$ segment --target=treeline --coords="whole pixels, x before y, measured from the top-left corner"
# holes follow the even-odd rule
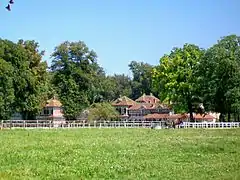
[[[144,93],[148,94],[152,93],[160,98],[162,102],[166,103],[173,107],[176,112],[190,112],[190,114],[199,110],[199,104],[202,103],[206,111],[221,112],[221,121],[239,120],[240,108],[240,38],[234,34],[221,39],[214,45],[208,49],[204,49],[192,44],[186,44],[180,48],[175,48],[168,54],[161,57],[159,65],[153,66],[147,63],[133,61],[128,65],[132,73],[132,78],[122,74],[106,75],[102,67],[100,67],[97,61],[97,54],[92,50],[82,41],[74,42],[70,42],[66,41],[57,46],[51,56],[52,60],[52,64],[48,67],[46,62],[41,61],[44,53],[39,51],[38,43],[34,41],[25,41],[21,40],[16,43],[6,40],[0,39],[0,119],[9,119],[14,112],[19,112],[23,113],[25,119],[33,119],[41,110],[48,99],[57,96],[63,104],[66,118],[71,120],[77,118],[83,110],[96,103],[112,101],[123,95],[136,99]],[[109,107],[105,102],[104,107]]]
[[[193,118],[192,113],[198,111],[200,102],[202,103],[206,111],[221,112],[220,121],[226,121],[239,120],[240,108],[240,37],[235,35],[231,35],[221,38],[218,42],[208,49],[203,49],[193,44],[186,44],[180,48],[175,48],[168,54],[163,56],[160,60],[160,64],[154,68],[153,74],[154,88],[158,91],[161,98],[170,102],[177,111],[189,112],[192,120]]]
[[[18,112],[22,113],[24,119],[33,119],[41,111],[47,100],[57,95],[63,104],[66,118],[69,119],[74,119],[78,117],[82,111],[94,103],[104,102],[108,102],[116,99],[123,95],[133,98],[139,97],[143,93],[150,93],[151,89],[151,74],[153,67],[146,63],[139,63],[134,61],[129,64],[129,67],[133,73],[133,79],[123,74],[117,74],[110,76],[106,75],[102,67],[98,65],[96,52],[89,49],[85,43],[81,41],[77,42],[64,42],[56,47],[52,55],[52,64],[48,67],[46,62],[41,61],[44,53],[39,51],[39,44],[34,41],[26,41],[20,40],[16,43],[6,40],[0,39],[0,119],[9,119],[14,112]],[[106,104],[101,104],[106,108]]]
[[[97,62],[97,53],[89,49],[83,41],[75,42],[69,42],[67,41],[57,46],[52,55],[53,59],[50,72],[52,75],[51,83],[52,81],[53,88],[58,95],[64,106],[65,114],[68,119],[75,119],[79,116],[81,112],[93,103],[106,102],[112,101],[124,95],[133,98],[139,97],[143,93],[150,93],[151,89],[151,74],[153,67],[148,64],[140,63],[134,61],[129,64],[129,67],[133,73],[133,79],[123,74],[110,76],[106,75],[102,67],[99,66]]]

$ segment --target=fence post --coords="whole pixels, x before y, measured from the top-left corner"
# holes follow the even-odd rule
[[[51,128],[54,128],[54,121],[52,119],[51,124]]]

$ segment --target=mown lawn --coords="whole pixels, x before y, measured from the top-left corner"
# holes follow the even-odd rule
[[[193,129],[189,130],[185,129],[165,130],[137,129],[66,129],[64,130],[4,130],[0,131],[0,179],[67,179],[131,179],[135,180],[140,179],[154,179],[161,180],[165,179],[169,180],[174,179],[201,179],[205,180],[210,179],[240,179],[240,129],[233,129],[225,130],[221,129],[215,130]]]

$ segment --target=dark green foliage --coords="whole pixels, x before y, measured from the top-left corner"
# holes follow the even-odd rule
[[[131,85],[132,87],[132,91],[131,98],[136,99],[145,93],[146,94],[154,93],[155,95],[155,92],[152,87],[152,74],[153,66],[152,66],[149,64],[143,62],[139,62],[133,61],[129,64],[129,67],[132,72],[133,77]]]
[[[101,76],[102,70],[97,63],[97,56],[95,52],[89,49],[85,43],[81,41],[77,42],[70,42],[66,41],[55,48],[55,50],[52,55],[53,59],[51,68],[54,74],[53,83],[59,96],[59,97],[63,104],[64,108],[64,112],[67,119],[76,119],[84,109],[88,107],[91,103],[95,101],[99,93],[98,85],[99,81],[96,81],[99,76]]]
[[[113,94],[114,92],[114,100],[120,97],[121,96],[129,96],[127,97],[131,96],[132,90],[131,85],[131,81],[130,77],[127,76],[123,74],[116,74],[108,78],[113,82],[114,82],[115,86],[114,84]]]
[[[13,72],[13,68],[11,64],[0,58],[0,120],[5,119],[9,119],[13,111],[14,96],[13,79],[13,75],[12,77]]]
[[[201,91],[206,109],[213,111],[220,112],[221,114],[222,121],[226,121],[225,116],[228,115],[228,120],[230,121],[232,113],[239,116],[240,110],[240,37],[235,35],[231,35],[222,38],[218,43],[209,48],[202,59],[199,68],[199,74],[201,77],[200,82],[202,86]]]
[[[94,78],[96,79],[94,82],[94,91],[92,91],[94,99],[91,102],[91,104],[94,103],[106,101],[112,101],[118,98],[122,95],[130,96],[132,91],[131,90],[131,78],[123,74],[117,75],[119,74],[115,74],[112,76],[106,76],[105,74],[101,74]]]
[[[22,112],[24,119],[34,119],[35,115],[39,113],[45,103],[47,99],[48,85],[46,80],[47,78],[47,66],[46,62],[41,62],[43,52],[39,52],[38,47],[39,49],[38,43],[34,41],[27,41],[19,40],[17,44],[7,40],[0,40],[0,59],[6,62],[13,68],[11,74],[9,71],[9,83],[13,85],[14,93],[14,101],[11,105],[12,112]]]

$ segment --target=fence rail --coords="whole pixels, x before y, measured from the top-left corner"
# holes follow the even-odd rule
[[[105,121],[83,122],[55,122],[43,120],[8,120],[6,121],[1,121],[0,127],[3,128],[151,128],[155,127],[162,128],[168,128],[168,126],[166,126],[165,122],[159,121],[131,121],[133,122],[125,121]],[[207,122],[199,123],[189,122],[185,122],[179,126],[175,127],[178,128],[240,128],[240,122]]]

